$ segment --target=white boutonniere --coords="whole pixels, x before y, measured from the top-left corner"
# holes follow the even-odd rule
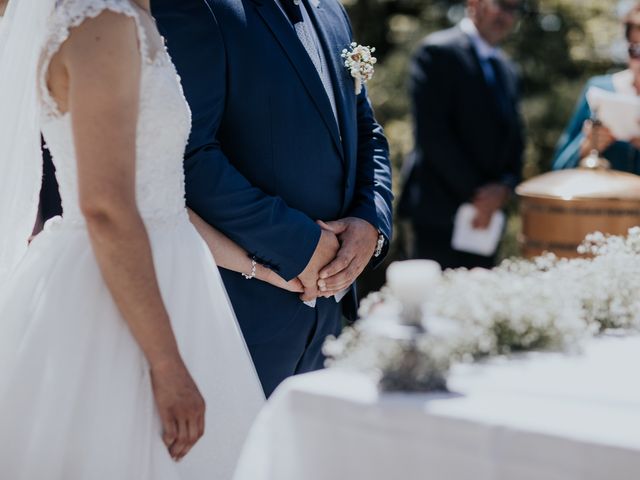
[[[349,71],[351,75],[355,80],[355,92],[357,96],[361,93],[363,85],[373,77],[375,71],[373,66],[377,63],[377,59],[372,55],[376,49],[368,46],[363,46],[354,42],[350,44],[350,49],[344,49],[341,56],[345,59],[344,65]]]

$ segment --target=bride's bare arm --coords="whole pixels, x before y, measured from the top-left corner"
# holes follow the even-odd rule
[[[95,18],[87,20],[73,31],[69,39],[55,56],[50,67],[49,84],[55,97],[65,99],[71,118],[78,164],[80,204],[100,269],[115,302],[150,365],[155,397],[163,421],[165,442],[175,460],[183,457],[204,432],[204,402],[181,357],[161,295],[155,273],[149,239],[136,204],[135,188],[136,138],[141,72],[141,60],[135,22],[126,16],[106,11]]]
[[[218,266],[233,271],[246,274],[251,274],[252,270],[252,262],[246,251],[219,231],[211,226],[207,223],[193,211],[189,209],[189,215],[192,223],[198,231],[207,244]],[[299,280],[295,279],[288,282],[271,270],[259,264],[256,264],[256,279],[262,281],[269,283],[279,288],[298,293],[302,293],[304,288]]]

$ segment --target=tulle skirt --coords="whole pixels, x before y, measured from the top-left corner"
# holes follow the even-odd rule
[[[158,281],[181,352],[207,403],[206,434],[181,462],[174,463],[161,439],[161,425],[153,398],[148,367],[142,353],[118,311],[103,280],[84,226],[54,218],[34,241],[5,291],[0,294],[0,479],[13,480],[217,480],[230,479],[246,435],[265,399],[212,255],[184,214],[174,220],[148,226]]]

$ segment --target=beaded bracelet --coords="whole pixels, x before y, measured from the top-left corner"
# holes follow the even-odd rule
[[[252,259],[252,264],[251,273],[249,274],[242,273],[242,275],[245,279],[250,280],[256,277],[257,269],[257,263],[255,259]]]

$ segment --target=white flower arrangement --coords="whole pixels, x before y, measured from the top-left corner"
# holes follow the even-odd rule
[[[388,285],[362,302],[360,314],[362,319],[336,339],[329,339],[325,346],[329,366],[356,368],[376,375],[383,390],[424,391],[445,389],[447,372],[454,363],[523,351],[552,349],[559,350],[579,347],[581,340],[608,329],[640,330],[640,228],[632,228],[626,237],[608,236],[598,233],[588,235],[578,251],[591,257],[561,260],[550,253],[531,260],[518,259],[508,260],[493,270],[451,270],[435,277],[433,266],[426,263],[422,277],[416,273],[416,263],[395,269],[388,277]],[[419,278],[423,291],[421,297],[414,291],[407,296],[408,277]],[[403,268],[408,275],[401,276]]]
[[[368,46],[364,46],[353,42],[348,49],[343,49],[341,56],[344,60],[344,65],[349,71],[351,75],[355,80],[355,92],[357,96],[361,93],[363,85],[371,79],[375,72],[374,66],[377,62],[377,58],[372,55],[377,49]]]

